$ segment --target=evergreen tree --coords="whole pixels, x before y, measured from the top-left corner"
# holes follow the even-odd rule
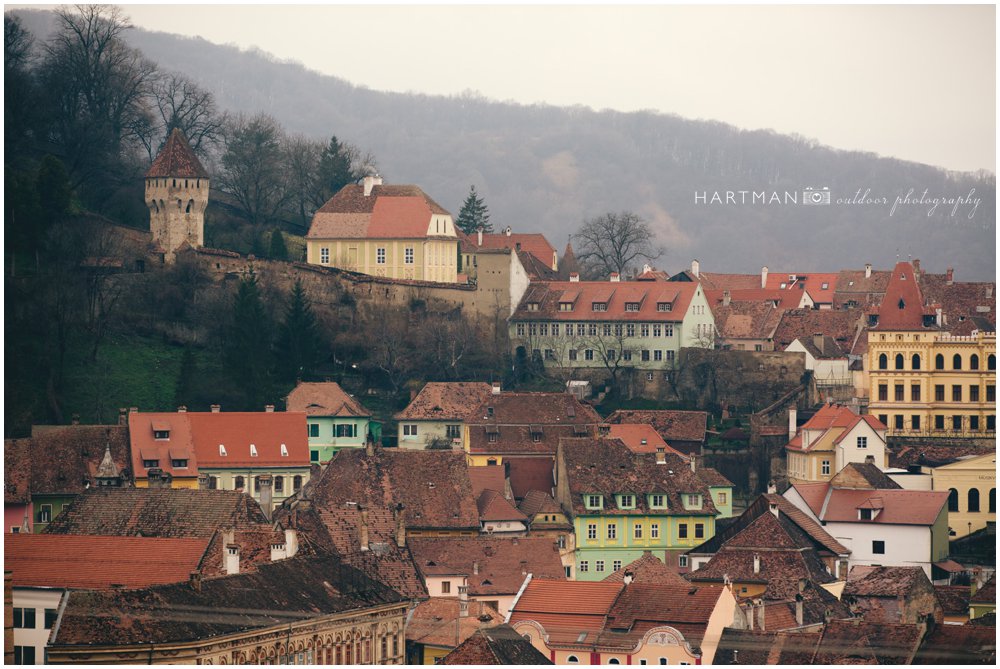
[[[276,228],[273,230],[270,241],[270,249],[269,258],[276,260],[288,260],[288,250],[283,236],[280,230]]]
[[[283,379],[291,381],[299,379],[320,360],[324,345],[311,304],[302,287],[301,282],[297,280],[294,286],[289,303],[286,309],[284,321],[280,327],[277,345],[280,370]]]
[[[317,177],[319,189],[322,193],[322,201],[315,206],[321,206],[327,198],[338,192],[345,186],[357,180],[361,175],[356,172],[352,165],[354,152],[350,146],[340,142],[336,136],[332,136],[329,144],[323,151],[320,157],[318,173]]]
[[[467,235],[475,235],[480,227],[487,233],[492,233],[493,229],[489,221],[490,215],[487,207],[483,200],[476,192],[475,186],[470,186],[470,192],[461,209],[458,218],[454,224]]]
[[[257,279],[252,268],[241,281],[234,302],[227,334],[224,341],[224,361],[227,374],[234,384],[243,393],[246,409],[260,410],[271,393],[271,377],[273,366],[270,323],[264,307]]]

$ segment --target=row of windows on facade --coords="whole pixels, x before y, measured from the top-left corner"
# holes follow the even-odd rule
[[[963,356],[957,353],[952,356],[952,370],[963,370]],[[905,355],[896,353],[894,361],[894,370],[905,370]],[[878,370],[885,370],[889,369],[889,359],[887,354],[881,353],[878,359]],[[980,370],[980,359],[978,354],[972,354],[969,358],[969,370]],[[910,370],[921,370],[921,356],[915,353],[911,355]],[[945,356],[938,353],[935,357],[934,370],[945,370]],[[990,354],[987,359],[987,370],[996,370],[996,354]]]
[[[632,494],[615,495],[618,509],[635,509],[637,504],[637,496]],[[585,499],[585,508],[589,510],[600,510],[604,508],[604,496],[597,494],[586,494]],[[655,509],[668,509],[666,494],[649,494],[646,499],[649,507]],[[685,507],[690,508],[700,508],[702,504],[701,495],[696,493],[686,493],[684,497]],[[721,505],[726,503],[726,492],[718,494]]]
[[[333,437],[357,437],[358,433],[357,426],[353,424],[335,424],[332,428],[331,433]],[[320,425],[316,423],[310,423],[308,427],[310,438],[316,438],[320,437]]]
[[[806,478],[808,474],[806,467],[808,460],[804,455],[794,454],[790,454],[788,462],[789,472],[791,476],[801,478]],[[821,474],[827,476],[831,474],[831,460],[825,459],[821,461]],[[866,448],[868,445],[862,446],[859,445],[859,448]],[[865,438],[859,437],[859,440]]]
[[[591,310],[595,312],[608,312],[609,301],[596,301],[591,303]],[[626,302],[624,312],[636,313],[640,311],[642,302]],[[559,301],[559,311],[564,312],[570,312],[574,311],[574,302],[568,301]],[[673,312],[673,304],[670,302],[657,302],[657,312]],[[538,311],[540,306],[539,302],[530,302],[526,304],[526,311]],[[695,307],[694,313],[704,313],[702,307]]]
[[[456,439],[461,437],[461,425],[457,424],[450,424],[445,426],[445,433],[447,438]],[[418,424],[403,424],[402,426],[403,436],[418,436]]]
[[[531,322],[529,323],[517,323],[515,331],[518,337],[531,336],[550,336],[558,337],[563,333],[568,337],[598,336],[599,331],[605,337],[615,336],[620,337],[672,337],[674,333],[674,324],[639,323],[564,323]]]
[[[598,525],[590,522],[587,526],[587,540],[595,540],[598,538]],[[677,539],[688,539],[688,523],[680,523],[677,527]],[[609,524],[606,529],[608,540],[617,540],[618,536],[618,529],[617,524]],[[704,523],[694,523],[694,538],[704,538],[705,531],[705,527]],[[659,523],[650,523],[650,539],[660,539],[660,528]],[[633,539],[644,539],[644,534],[643,525],[635,524],[633,527]]]
[[[173,458],[170,460],[172,469],[184,469],[188,467],[188,459],[184,458]],[[143,459],[143,467],[149,469],[159,467],[159,459],[150,459]],[[251,457],[259,457],[258,450],[254,444],[249,444],[249,453]],[[289,457],[289,452],[285,444],[280,444],[280,451],[281,457]],[[228,457],[228,452],[225,446],[221,444],[219,446],[219,453],[220,457]]]
[[[341,642],[329,647],[316,649],[315,656],[313,649],[307,649],[292,653],[255,658],[251,658],[251,664],[304,665],[324,664],[329,665],[383,663],[384,660],[395,658],[399,655],[399,634],[395,634],[381,637],[380,644],[381,655],[374,663],[372,656],[372,641],[369,639]],[[392,655],[388,655],[391,643]]]
[[[947,416],[938,414],[934,416],[933,430],[940,431],[970,431],[975,432],[982,431],[985,425],[985,432],[995,432],[995,414],[986,415],[985,423],[980,422],[980,415],[971,415],[965,416],[958,414]],[[910,427],[906,426],[905,416],[897,413],[893,418],[893,430],[922,430],[921,415],[910,415]],[[879,421],[888,426],[889,422],[889,416],[881,413],[878,417]],[[950,421],[945,420],[950,417]],[[950,426],[946,427],[949,422]]]
[[[428,248],[427,257],[427,265],[454,265],[454,257],[445,249],[438,253],[433,246]],[[385,247],[376,247],[375,264],[380,265],[387,265],[387,251]],[[415,265],[415,249],[411,245],[404,248],[404,264],[409,265]],[[325,265],[330,263],[330,249],[327,247],[320,247],[320,263]],[[358,249],[352,248],[348,251],[356,251]]]
[[[16,629],[51,629],[55,623],[57,615],[57,609],[44,608],[43,617],[37,617],[35,608],[13,607],[13,627]],[[42,622],[45,626],[41,628],[36,627],[38,622]]]
[[[569,655],[566,659],[567,664],[578,664],[580,661],[577,655]],[[659,665],[668,665],[669,663],[668,658],[660,657],[659,660]],[[620,660],[616,658],[610,658],[608,664],[620,664]],[[639,665],[647,665],[647,659],[639,659]],[[678,665],[689,665],[690,663],[681,661]]]
[[[977,513],[981,513],[980,494],[980,489],[973,487],[968,490],[966,498],[966,512]],[[959,512],[959,494],[956,488],[949,488],[948,509],[951,512]],[[988,509],[987,513],[996,513],[996,488],[990,488],[988,495]]]
[[[162,210],[166,209],[164,201],[162,199],[158,201],[152,199],[151,205],[155,212],[158,213]],[[185,213],[191,213],[194,206],[194,200],[190,199],[185,208],[184,206]],[[181,199],[177,199],[177,207],[179,211],[182,208],[183,204]]]
[[[281,475],[272,476],[273,491],[276,493],[281,493],[285,491],[285,477]],[[246,482],[245,476],[235,476],[233,479],[233,489],[236,490],[244,489]],[[303,482],[303,478],[300,474],[292,477],[292,489],[296,492],[301,489]],[[212,490],[219,489],[220,481],[219,477],[211,476],[208,479],[208,487]],[[261,488],[260,483],[260,477],[252,477],[254,482],[254,491],[259,493]]]
[[[951,402],[963,402],[963,385],[954,383],[951,387]],[[946,385],[937,383],[934,388],[934,402],[946,402]],[[968,397],[970,402],[980,402],[980,385],[972,383],[969,387]],[[894,384],[894,401],[899,402],[905,401],[905,384]],[[915,383],[911,385],[910,402],[921,402],[921,384]],[[882,402],[888,401],[888,384],[878,384],[878,399]],[[995,402],[995,384],[987,384],[985,393],[987,402]]]
[[[147,187],[151,186],[156,187],[166,187],[168,179],[163,179],[147,180]],[[178,188],[178,179],[174,178],[172,180],[172,188]],[[189,188],[189,179],[183,179],[183,188]],[[200,189],[200,179],[195,179],[196,185],[194,187]]]
[[[621,361],[631,362],[637,353],[641,362],[658,361],[675,361],[676,351],[670,349],[666,350],[650,350],[646,349],[635,351],[628,349],[623,349],[620,355]],[[613,362],[619,358],[619,352],[613,349],[602,352],[597,352],[592,349],[585,349],[581,350],[571,349],[567,353],[568,360],[572,362],[579,361],[581,351],[585,361],[592,361],[596,360]],[[532,349],[532,355],[537,360],[556,361],[558,357],[554,349]]]

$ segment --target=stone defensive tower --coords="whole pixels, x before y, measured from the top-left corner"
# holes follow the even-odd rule
[[[201,247],[204,241],[204,215],[209,197],[209,176],[188,143],[182,131],[175,128],[153,162],[146,175],[145,199],[150,211],[150,228],[153,242],[163,254],[165,263],[173,262],[175,252],[186,243],[193,247]]]

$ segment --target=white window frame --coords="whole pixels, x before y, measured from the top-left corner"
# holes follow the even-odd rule
[[[409,265],[415,265],[415,250],[413,246],[409,246],[404,248],[404,264]]]
[[[376,247],[376,264],[382,265],[386,264],[386,247]]]
[[[325,265],[330,264],[330,249],[327,247],[322,247],[320,250],[320,264]]]

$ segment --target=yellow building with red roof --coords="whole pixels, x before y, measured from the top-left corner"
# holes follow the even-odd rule
[[[451,214],[428,196],[416,185],[383,185],[381,177],[367,175],[361,183],[346,185],[315,213],[306,239],[307,262],[387,278],[452,283],[458,282],[459,241]]]
[[[827,481],[850,463],[862,464],[869,462],[883,470],[888,467],[888,457],[886,449],[886,428],[871,415],[857,415],[850,407],[838,404],[826,404],[816,414],[800,427],[786,446],[788,478],[792,483],[803,482]]]

